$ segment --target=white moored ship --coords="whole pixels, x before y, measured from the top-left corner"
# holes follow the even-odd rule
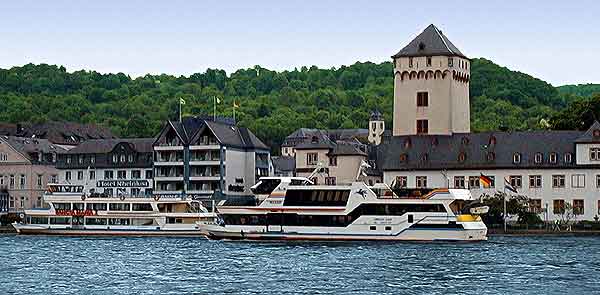
[[[355,182],[350,185],[313,185],[307,178],[289,177],[264,177],[252,189],[257,196],[258,206],[228,206],[224,204],[217,205],[218,225],[203,225],[209,239],[276,240],[318,240],[347,241],[351,240],[412,241],[481,241],[487,239],[487,228],[478,214],[487,213],[487,207],[479,205],[467,189],[403,189],[392,191],[386,184],[380,184],[370,187],[362,182]]]
[[[198,225],[214,223],[215,213],[210,213],[197,201],[180,197],[176,198],[161,197],[157,195],[141,196],[125,196],[113,197],[100,194],[86,194],[82,185],[69,185],[49,184],[43,200],[50,206],[46,209],[39,209],[25,210],[22,223],[12,223],[18,234],[75,235],[132,235],[136,236],[147,235],[203,235]]]

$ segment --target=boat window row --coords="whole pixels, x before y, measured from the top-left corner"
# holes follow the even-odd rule
[[[154,211],[150,203],[106,203],[53,203],[55,210],[86,210],[107,211],[107,207],[111,211]]]
[[[129,225],[140,226],[144,226],[155,225],[154,219],[150,218],[107,218],[89,217],[85,219],[85,225],[121,225],[125,226]],[[41,224],[64,225],[71,225],[72,219],[71,217],[43,217],[32,216],[28,217],[28,224]],[[73,224],[83,225],[83,223],[79,221],[77,223],[73,218]]]
[[[346,206],[350,194],[350,190],[288,190],[284,202],[283,206]]]
[[[231,225],[249,225],[260,226],[273,225],[296,226],[312,226],[335,227],[346,227],[361,216],[401,216],[407,213],[445,213],[447,212],[442,204],[362,204],[347,215],[302,215],[295,213],[273,213],[252,215],[248,214],[227,214],[223,216],[224,223]]]

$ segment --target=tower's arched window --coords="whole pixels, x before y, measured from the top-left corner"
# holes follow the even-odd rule
[[[536,164],[541,164],[543,161],[543,154],[541,153],[536,153],[534,156],[534,160]]]

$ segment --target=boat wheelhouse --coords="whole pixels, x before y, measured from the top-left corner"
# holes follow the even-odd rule
[[[85,193],[83,186],[66,184],[50,184],[44,196],[44,200],[50,208],[25,210],[24,222],[12,224],[18,233],[23,234],[90,235],[202,235],[198,225],[214,223],[215,214],[209,212],[200,202],[181,197],[169,198],[158,195],[129,196],[123,195],[116,197],[108,196],[103,194]]]
[[[487,212],[487,207],[479,205],[467,189],[401,189],[394,191],[384,183],[368,186],[362,182],[355,182],[349,185],[313,185],[307,178],[291,177],[264,177],[252,189],[258,200],[258,206],[229,206],[225,203],[217,205],[218,225],[204,225],[208,238],[213,239],[282,240],[393,240],[420,241],[479,241],[487,239],[487,228],[478,215]]]

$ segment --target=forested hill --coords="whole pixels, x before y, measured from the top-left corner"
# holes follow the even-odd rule
[[[238,101],[241,107],[235,111],[239,123],[249,127],[268,144],[278,145],[287,134],[300,127],[333,128],[366,128],[370,110],[380,109],[391,127],[393,99],[393,74],[391,62],[376,64],[367,62],[329,69],[313,67],[277,72],[259,67],[242,69],[228,75],[224,71],[211,69],[190,76],[150,75],[133,79],[124,74],[102,74],[92,71],[80,71],[68,73],[64,67],[42,64],[0,69],[0,122],[37,122],[51,120],[97,123],[109,127],[117,134],[125,137],[154,136],[167,118],[176,119],[179,97],[185,98],[184,114],[212,114],[212,96],[218,96],[224,100],[217,107],[218,114],[231,116],[233,102]],[[493,130],[503,127],[515,130],[537,129],[541,118],[546,118],[565,106],[565,98],[550,84],[525,74],[509,70],[484,59],[474,59],[472,63],[471,86],[472,129],[476,131]]]
[[[557,87],[558,91],[561,93],[574,95],[582,97],[588,97],[598,93],[600,93],[600,84],[580,84],[578,85],[566,85]]]

